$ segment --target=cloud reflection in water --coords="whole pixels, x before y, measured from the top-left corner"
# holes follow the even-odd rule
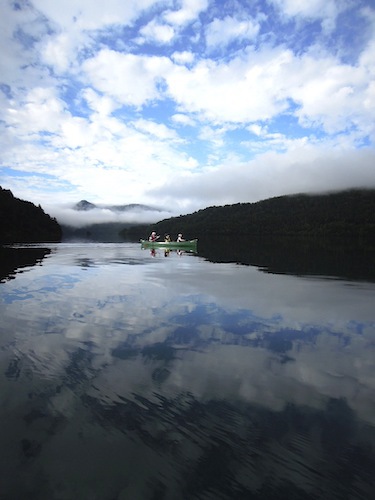
[[[373,361],[373,346],[375,331],[373,304],[375,285],[267,274],[250,267],[211,263],[192,255],[151,256],[134,245],[57,245],[47,261],[1,286],[1,376],[2,415],[6,422],[1,432],[3,444],[17,449],[3,466],[9,474],[4,486],[13,494],[38,493],[41,499],[61,488],[66,498],[112,498],[135,495],[145,499],[157,494],[162,498],[196,498],[205,494],[209,498],[245,498],[251,491],[255,498],[276,498],[276,492],[303,498],[343,498],[347,491],[364,499],[374,485],[370,472],[375,458],[368,445],[375,423]],[[25,479],[22,484],[10,479],[16,473]]]

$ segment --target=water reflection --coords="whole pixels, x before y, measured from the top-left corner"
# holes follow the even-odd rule
[[[239,239],[235,241],[221,237],[222,238],[199,239],[199,254],[203,256],[212,262],[234,262],[242,264],[258,266],[268,272],[275,273],[302,275],[329,276],[358,280],[375,281],[375,266],[373,265],[375,257],[375,243],[369,241],[365,243],[357,240],[342,239],[317,239],[277,237],[257,237],[244,239]]]
[[[41,263],[42,261],[50,252],[49,248],[31,247],[18,248],[0,246],[0,283],[9,279],[13,279],[16,271],[26,271],[27,268]]]
[[[196,255],[158,252],[154,257],[136,245],[55,245],[43,263],[0,285],[1,340],[0,359],[1,418],[0,441],[7,454],[0,459],[3,498],[75,498],[86,499],[137,498],[228,498],[369,499],[374,491],[375,385],[373,363],[375,332],[374,287],[372,283],[262,273],[257,267],[212,263]]]
[[[182,256],[186,254],[194,254],[198,252],[191,250],[174,249],[160,248],[152,248],[150,249],[144,249],[144,251],[149,252],[150,256],[154,258],[158,257],[162,255],[165,257],[169,257],[172,254],[179,255],[177,256]]]

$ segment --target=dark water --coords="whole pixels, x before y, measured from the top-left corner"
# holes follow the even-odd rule
[[[153,499],[374,499],[375,443],[375,296],[374,261],[371,254],[327,250],[328,258],[300,247],[287,250],[280,245],[268,248],[202,245],[197,255],[157,252],[153,255],[136,244],[64,244],[1,250],[0,289],[0,499],[96,500]]]

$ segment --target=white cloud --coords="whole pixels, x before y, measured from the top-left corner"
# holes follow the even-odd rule
[[[182,110],[200,113],[207,119],[219,122],[245,122],[268,119],[288,108],[286,100],[287,94],[284,85],[284,75],[292,58],[292,54],[288,51],[276,49],[267,50],[262,53],[250,52],[242,57],[238,57],[228,62],[217,62],[209,59],[200,61],[191,69],[184,67],[176,67],[165,76],[170,94],[179,104]]]
[[[199,15],[199,14],[207,9],[209,3],[208,0],[180,0],[181,9],[173,11],[172,10],[168,11],[164,14],[164,19],[171,24],[179,26],[190,22],[196,19]]]
[[[169,140],[180,141],[175,131],[167,127],[163,124],[153,122],[149,120],[140,119],[133,123],[136,129],[149,134],[161,140]]]
[[[0,45],[1,49],[0,66],[0,79],[1,83],[7,85],[11,88],[19,86],[26,88],[25,81],[29,86],[36,85],[51,78],[45,70],[38,69],[39,55],[30,44],[30,40],[41,38],[46,35],[48,31],[48,27],[42,17],[37,15],[31,7],[27,4],[20,10],[12,8],[9,1],[9,5],[5,4],[0,17]]]
[[[84,88],[81,93],[82,97],[87,103],[91,109],[101,115],[109,115],[119,106],[114,102],[115,101],[108,96],[100,95],[90,88]]]
[[[190,69],[184,66],[172,68],[165,76],[170,94],[179,104],[182,111],[199,113],[207,119],[219,122],[231,122],[244,123],[270,119],[289,109],[292,100],[299,106],[293,112],[303,126],[317,126],[332,134],[352,127],[369,128],[373,122],[372,117],[373,92],[372,79],[375,63],[369,63],[369,58],[364,55],[363,64],[355,65],[342,64],[337,58],[312,52],[297,57],[289,50],[277,48],[273,49],[266,49],[259,51],[249,50],[244,54],[229,61],[216,62],[208,59],[200,61]]]
[[[57,25],[66,30],[70,30],[74,27],[78,27],[80,31],[87,30],[97,30],[109,25],[128,25],[144,10],[160,2],[158,0],[128,0],[124,2],[123,0],[106,0],[105,6],[99,2],[92,2],[92,0],[64,0],[64,2],[52,2],[49,0],[33,0],[33,5],[41,12]]]
[[[257,21],[250,19],[243,20],[233,17],[227,16],[223,19],[214,19],[211,23],[206,26],[206,42],[208,47],[214,47],[219,46],[224,47],[233,41],[244,40],[253,40],[258,34],[260,27]]]
[[[56,146],[60,145],[71,149],[80,148],[87,146],[92,145],[92,134],[88,133],[89,124],[86,119],[79,117],[70,117],[69,119],[65,119],[61,124],[61,132],[58,141],[53,141]]]
[[[28,92],[21,102],[10,100],[8,108],[4,112],[3,117],[10,126],[17,128],[18,133],[22,135],[29,134],[36,134],[40,132],[56,132],[59,128],[59,120],[64,111],[65,106],[63,101],[57,97],[56,92],[54,88],[47,88],[35,87]]]
[[[359,127],[366,126],[371,118],[364,96],[370,94],[371,77],[367,68],[359,65],[353,66],[342,64],[332,58],[325,59],[307,56],[294,65],[298,75],[298,81],[290,75],[289,80],[291,97],[302,106],[296,113],[302,123],[316,123],[320,125],[328,132],[336,132],[355,125]],[[324,78],[320,77],[323,72]]]
[[[215,148],[222,148],[225,144],[225,133],[228,131],[229,127],[211,127],[207,125],[200,128],[199,137],[201,140],[209,142]]]
[[[252,124],[247,127],[249,131],[257,136],[264,136],[266,132],[267,129],[258,124]]]
[[[187,51],[183,51],[181,52],[174,52],[171,57],[176,63],[181,64],[189,64],[193,62],[195,58],[194,54],[191,52]]]
[[[41,56],[43,61],[54,68],[57,73],[62,73],[77,65],[77,59],[81,51],[88,47],[94,45],[95,32],[108,29],[114,27],[131,25],[138,15],[143,11],[148,9],[154,5],[160,3],[160,0],[129,0],[125,2],[121,0],[106,0],[105,8],[99,3],[94,3],[90,0],[67,0],[62,3],[45,0],[33,0],[33,4],[39,12],[46,16],[54,31],[54,32],[41,42]],[[159,37],[163,34],[159,31]]]
[[[196,125],[196,123],[194,119],[192,117],[185,114],[184,114],[179,113],[175,114],[171,117],[172,121],[176,123],[181,125],[194,126]]]
[[[31,174],[36,171],[40,175],[51,175],[51,181],[47,182],[51,188],[43,196],[40,192],[36,197],[34,190],[39,191],[45,181],[41,184],[30,176],[17,180],[15,194],[38,203],[42,201],[53,202],[56,198],[52,186],[60,187],[52,180],[58,178],[67,185],[73,186],[76,191],[75,199],[86,198],[96,201],[98,195],[113,203],[139,202],[144,195],[144,190],[153,185],[161,185],[176,169],[188,171],[196,167],[196,161],[184,152],[175,148],[181,141],[174,130],[170,129],[165,124],[142,119],[126,125],[120,120],[110,115],[113,105],[112,100],[105,96],[100,96],[91,89],[86,89],[82,94],[89,103],[93,113],[87,118],[73,115],[67,111],[51,89],[33,89],[27,96],[27,102],[18,107],[9,110],[5,118],[10,127],[2,137],[7,146],[2,152],[2,163],[8,164],[22,172]],[[17,141],[13,136],[11,131],[17,129]],[[11,178],[8,186],[12,187]]]
[[[288,17],[292,17],[312,19],[317,19],[321,20],[323,29],[327,32],[332,31],[335,26],[337,17],[339,13],[350,5],[350,3],[342,0],[311,0],[307,1],[295,0],[267,0],[271,3],[278,7],[283,14]]]
[[[375,11],[370,7],[350,11],[362,22],[360,37],[355,23],[345,17],[346,2],[305,2],[272,0],[278,15],[261,22],[276,11],[268,9],[270,1],[259,4],[255,15],[249,2],[242,2],[239,10],[229,3],[219,11],[214,1],[135,1],[109,0],[105,7],[88,0],[68,0],[64,3],[36,0],[20,3],[20,10],[13,10],[10,3],[4,3],[4,14],[0,19],[0,43],[3,48],[0,64],[0,159],[7,187],[16,186],[15,195],[39,203],[60,198],[75,201],[84,197],[94,202],[159,202],[166,192],[170,197],[167,203],[184,208],[216,202],[244,201],[300,190],[370,183],[373,173],[369,165],[369,150],[355,149],[375,142]],[[328,38],[328,30],[334,30],[339,12],[348,32],[344,36],[341,28]],[[237,44],[235,53],[228,52],[228,44],[236,40],[255,40],[244,48]],[[360,40],[354,56],[345,40],[350,34]],[[310,31],[310,21],[326,22],[325,32]],[[295,32],[291,35],[280,20],[280,12],[293,23]],[[24,176],[11,176],[7,168],[15,169]],[[209,48],[220,48],[207,57],[207,43]],[[340,148],[343,152],[342,161],[337,159]]]
[[[89,43],[89,38],[80,31],[73,30],[69,32],[60,33],[56,35],[52,35],[41,43],[41,57],[44,63],[49,66],[52,67],[57,74],[63,73],[77,65],[77,57],[80,49]]]
[[[322,144],[308,145],[304,140],[296,143],[291,143],[289,149],[284,153],[269,152],[258,155],[254,160],[247,162],[232,157],[215,168],[201,174],[184,174],[176,176],[161,189],[155,189],[150,193],[166,205],[171,202],[170,193],[179,198],[180,202],[189,212],[207,206],[229,204],[239,202],[253,202],[271,197],[302,192],[309,193],[345,189],[352,187],[375,187],[374,167],[375,163],[375,152],[369,148],[357,152],[338,144],[336,148]]]
[[[145,26],[141,28],[140,33],[143,39],[141,37],[141,42],[154,42],[163,44],[167,44],[173,39],[175,35],[175,31],[173,27],[166,24],[159,24],[157,20],[152,20]]]
[[[165,57],[151,56],[140,56],[132,54],[125,54],[117,52],[113,50],[103,49],[94,57],[86,60],[82,65],[82,69],[87,79],[91,85],[100,91],[105,93],[122,103],[135,106],[140,106],[161,96],[158,85],[161,80],[163,75],[169,70],[171,64],[169,59]]]

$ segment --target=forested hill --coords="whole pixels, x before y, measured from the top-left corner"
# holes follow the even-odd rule
[[[20,243],[60,241],[62,236],[61,228],[57,221],[44,212],[40,206],[36,207],[33,203],[15,198],[10,190],[6,190],[0,187],[0,244],[5,243]]]
[[[210,207],[188,215],[167,219],[144,229],[148,231],[154,229],[161,235],[168,232],[174,238],[177,233],[181,232],[188,238],[216,235],[241,236],[273,236],[277,235],[290,236],[336,236],[375,237],[375,189],[357,189],[326,194],[312,195],[300,194],[296,195],[276,197],[253,203],[240,203],[232,205]]]

